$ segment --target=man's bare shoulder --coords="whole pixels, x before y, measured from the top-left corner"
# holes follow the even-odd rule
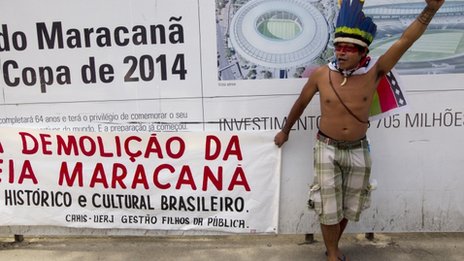
[[[329,70],[329,67],[326,65],[322,65],[324,66],[320,66],[315,70],[314,75],[315,73],[315,77],[320,77]]]
[[[388,71],[385,71],[382,66],[382,59],[381,59],[383,55],[378,58],[373,60],[373,63],[372,68],[365,74],[369,77],[372,78],[376,81],[377,80],[388,73]]]
[[[328,68],[328,66],[324,65],[316,68],[312,71],[308,79],[308,82],[313,82],[311,83],[317,84],[323,77],[327,72]]]

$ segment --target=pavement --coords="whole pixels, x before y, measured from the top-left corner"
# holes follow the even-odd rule
[[[166,260],[187,261],[206,260],[235,261],[239,260],[268,261],[274,261],[325,260],[325,248],[320,235],[316,234],[313,242],[309,242],[312,237],[303,235],[260,235],[194,236],[132,237],[117,236],[113,237],[24,237],[24,241],[16,243],[13,237],[7,238],[0,238],[0,260],[10,261],[51,261],[55,260],[66,261],[107,261]],[[394,233],[382,234],[376,233],[372,240],[365,239],[365,234],[348,234],[343,236],[341,243],[341,250],[352,260],[386,261],[397,260],[417,260],[426,261],[430,260],[449,261],[464,260],[464,233]]]

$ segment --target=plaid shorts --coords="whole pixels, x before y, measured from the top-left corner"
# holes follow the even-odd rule
[[[368,207],[370,203],[370,190],[369,181],[371,169],[371,160],[368,141],[365,138],[358,141],[352,141],[346,142],[333,140],[319,133],[318,134],[314,149],[314,165],[315,175],[314,182],[310,190],[310,199],[308,202],[309,207],[314,209],[319,216],[321,224],[328,225],[338,224],[344,218],[353,221],[358,221],[362,210]]]

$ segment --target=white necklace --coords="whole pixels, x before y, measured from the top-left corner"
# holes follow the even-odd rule
[[[340,85],[340,86],[344,86],[347,82],[348,77],[349,77],[355,72],[357,68],[353,69],[349,71],[339,69],[339,71],[343,76],[344,78],[341,84]]]

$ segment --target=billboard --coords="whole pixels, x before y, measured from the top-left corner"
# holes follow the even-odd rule
[[[279,131],[286,120],[286,116],[312,69],[327,64],[333,57],[332,34],[338,9],[336,1],[270,0],[209,1],[189,0],[96,1],[21,0],[0,3],[2,14],[0,18],[0,89],[0,127],[17,129],[30,128],[40,131],[76,133],[136,133],[143,136],[148,133],[219,132],[236,134],[244,132]],[[459,203],[464,197],[458,186],[462,150],[459,146],[463,121],[462,89],[463,25],[462,16],[464,5],[463,1],[447,1],[436,15],[425,34],[404,56],[396,67],[404,85],[403,89],[410,105],[409,111],[372,122],[368,135],[371,141],[374,161],[373,174],[379,185],[373,196],[373,204],[353,230],[394,231],[463,231],[462,218],[464,211]],[[278,229],[282,233],[305,233],[318,230],[318,219],[305,208],[308,185],[312,183],[312,147],[320,115],[317,95],[293,128],[289,141],[282,149],[281,192]],[[423,9],[425,2],[396,0],[372,0],[365,3],[365,13],[373,18],[379,28],[377,37],[371,46],[370,55],[375,58],[382,54]]]

